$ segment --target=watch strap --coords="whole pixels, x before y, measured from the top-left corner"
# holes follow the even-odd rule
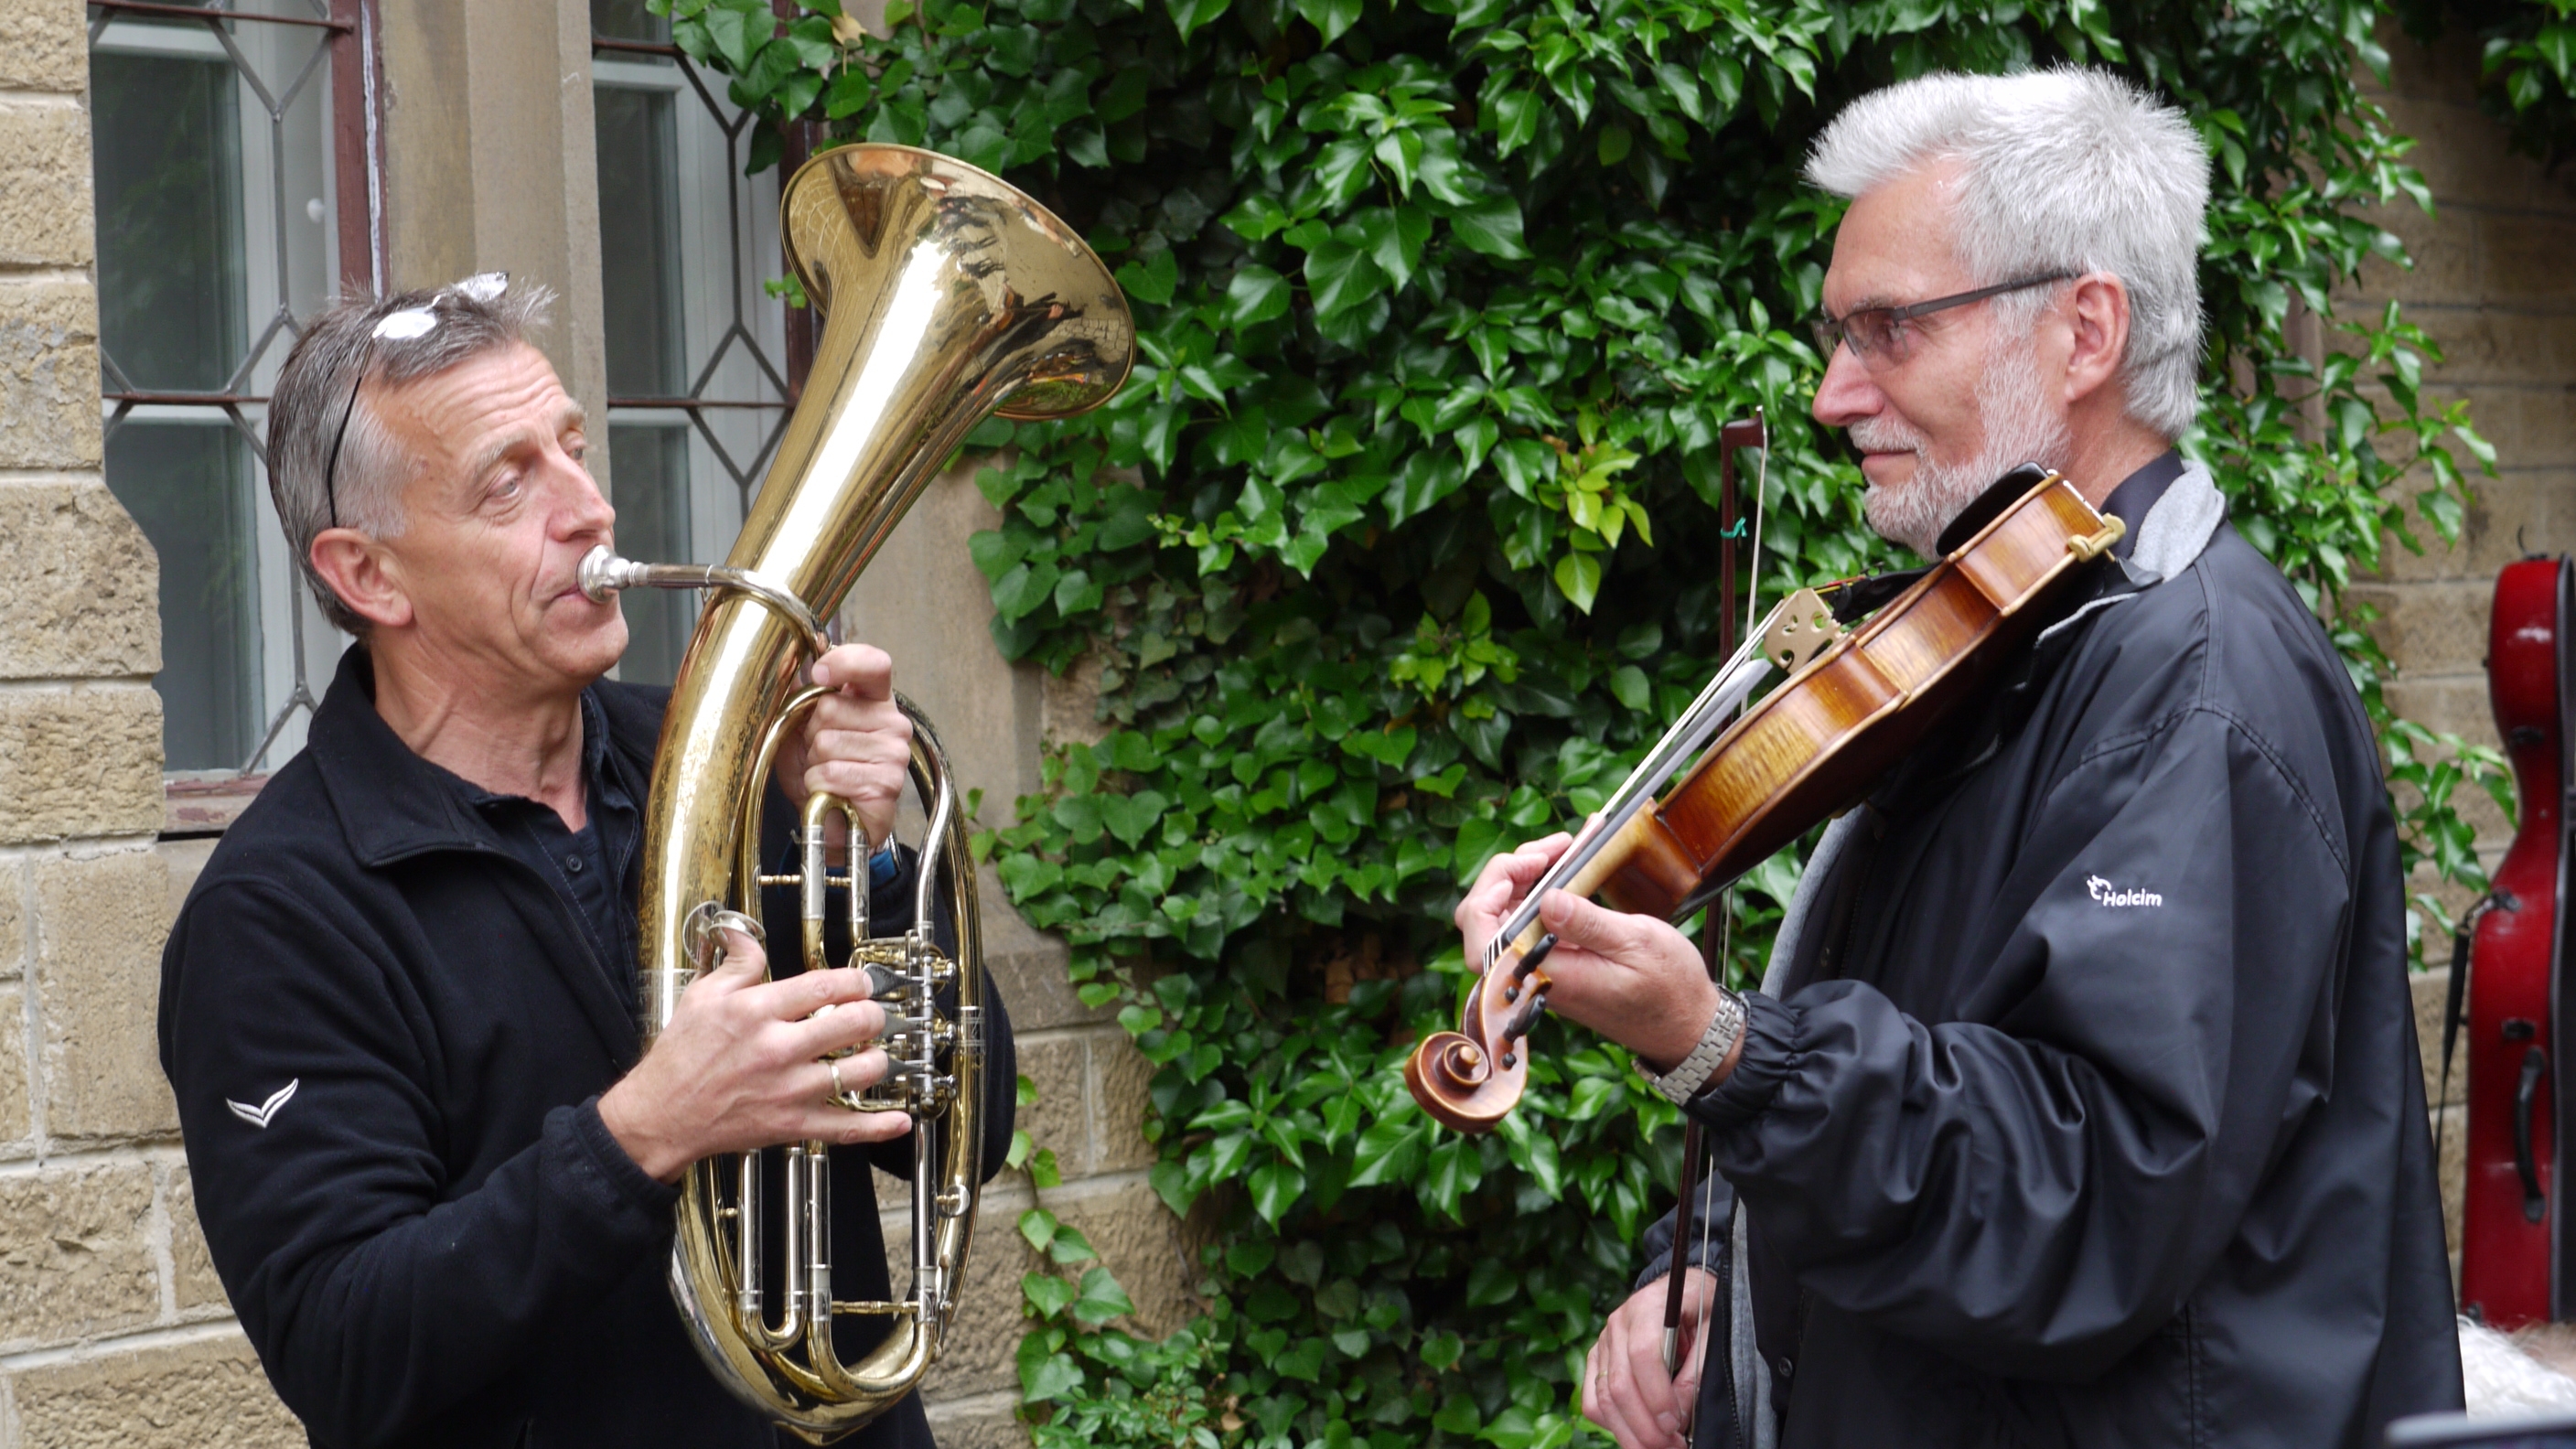
[[[1698,1094],[1730,1053],[1743,1032],[1747,1014],[1741,997],[1720,987],[1718,1005],[1700,1040],[1688,1055],[1668,1073],[1656,1074],[1638,1060],[1639,1071],[1657,1092],[1679,1106]]]

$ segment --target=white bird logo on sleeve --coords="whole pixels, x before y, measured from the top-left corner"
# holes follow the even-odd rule
[[[226,1105],[236,1116],[258,1128],[265,1129],[283,1105],[295,1095],[300,1083],[300,1077],[289,1082],[256,1107],[226,1098]]]

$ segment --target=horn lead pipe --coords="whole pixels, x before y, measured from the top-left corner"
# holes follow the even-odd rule
[[[632,587],[731,590],[758,600],[796,627],[804,644],[817,659],[832,647],[826,630],[811,608],[793,591],[750,570],[718,565],[644,563],[622,558],[605,545],[594,546],[577,568],[576,583],[583,593],[595,602],[604,602],[615,592]]]

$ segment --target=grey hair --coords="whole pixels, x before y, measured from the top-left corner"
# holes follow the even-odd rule
[[[335,496],[338,523],[379,538],[399,537],[406,525],[401,493],[415,466],[400,454],[375,411],[375,391],[447,370],[473,358],[526,343],[529,332],[543,326],[554,294],[543,286],[510,286],[487,298],[458,285],[375,298],[345,298],[309,320],[282,368],[270,402],[267,446],[271,495],[286,539],[316,603],[335,626],[353,634],[364,633],[367,622],[338,597],[310,560],[313,539],[332,524]],[[426,309],[435,323],[414,336],[375,335],[388,315]],[[331,475],[334,439],[339,439],[336,480]]]
[[[2206,237],[2209,157],[2184,115],[2111,73],[2069,67],[2004,76],[1928,75],[1865,95],[1844,109],[1820,137],[1805,169],[1810,183],[1852,199],[1929,163],[1954,160],[1961,170],[1952,237],[1960,259],[1980,286],[2055,272],[2112,274],[2128,289],[2132,321],[2121,370],[2127,414],[2170,440],[2188,429],[2197,413],[2202,327],[2196,256]],[[2047,304],[2049,291],[2035,290],[1998,299],[2005,318],[2029,326]]]

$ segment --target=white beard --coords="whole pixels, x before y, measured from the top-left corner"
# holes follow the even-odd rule
[[[1928,454],[1926,437],[1906,424],[1885,414],[1855,423],[1849,431],[1855,445],[1872,452],[1913,451],[1917,466],[1910,481],[1893,487],[1869,486],[1864,501],[1865,519],[1876,532],[1927,559],[1937,558],[1937,541],[1950,523],[2008,470],[2025,462],[2062,465],[2071,437],[2063,419],[2050,413],[2026,339],[2019,345],[2001,342],[1991,348],[1976,390],[1985,443],[1973,458],[1954,464],[1938,463]]]

